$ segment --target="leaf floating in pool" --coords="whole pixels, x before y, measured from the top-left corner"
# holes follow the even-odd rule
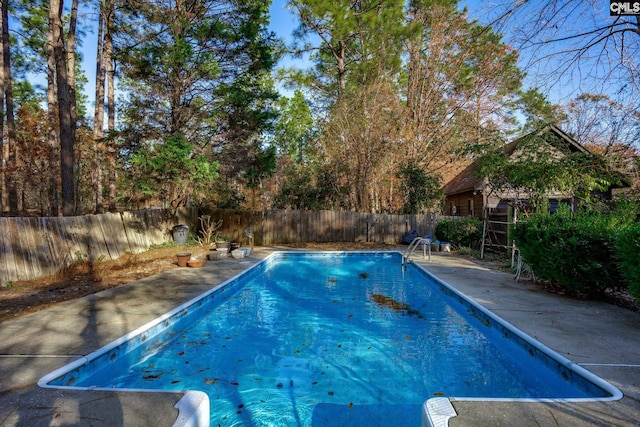
[[[144,376],[143,377],[142,376],[143,380],[147,380],[147,381],[156,379],[163,375],[163,373],[159,373],[159,374]]]
[[[239,383],[237,382],[230,382],[230,385],[235,386],[239,386]]]
[[[186,352],[182,351],[177,354],[180,356],[181,356],[185,354],[185,353]]]
[[[410,315],[416,315],[420,318],[424,317],[419,311],[411,308],[408,304],[401,302],[395,300],[395,299],[379,294],[371,294],[371,299],[377,304],[391,309],[397,312],[401,312]]]
[[[362,273],[361,274],[360,272],[359,277],[363,279],[367,279],[369,277],[368,273],[364,272]]]
[[[318,384],[318,381],[314,381],[313,380],[312,385],[314,385]]]
[[[435,391],[434,396],[444,396],[446,395],[442,392],[436,392]]]
[[[348,405],[348,409],[349,407],[350,409],[353,408],[353,404],[351,401]]]
[[[328,395],[333,396],[335,394],[334,391],[328,391]]]
[[[283,384],[282,383],[278,383],[277,386],[277,388],[283,388]]]
[[[175,384],[176,384],[180,382],[180,380],[175,380],[170,383]]]
[[[243,405],[242,403],[238,405],[238,408],[243,408],[244,407],[244,403]]]
[[[410,339],[410,336],[408,335],[403,336],[406,338],[404,339]]]
[[[353,314],[350,314],[346,317],[350,318],[353,318]]]
[[[220,379],[218,378],[205,378],[205,384],[209,385],[214,384]]]

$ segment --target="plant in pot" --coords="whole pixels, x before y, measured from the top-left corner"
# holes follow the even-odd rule
[[[218,234],[223,224],[223,220],[214,221],[210,215],[203,215],[198,218],[200,223],[200,228],[199,235],[197,239],[202,246],[208,247],[210,252],[209,257],[210,260],[218,259],[227,254],[223,251],[218,251],[217,248],[218,248],[217,243],[226,239]]]
[[[222,253],[226,254],[229,252],[230,244],[229,240],[225,237],[221,236],[217,236],[217,238],[215,242],[216,250],[219,251],[224,252]]]
[[[222,226],[223,220],[216,221],[212,219],[210,215],[203,215],[198,218],[200,225],[199,235],[197,238],[198,242],[203,246],[211,248],[213,243],[215,243],[219,236],[219,231]]]

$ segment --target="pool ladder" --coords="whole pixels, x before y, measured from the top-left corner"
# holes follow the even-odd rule
[[[431,238],[421,237],[416,237],[410,244],[403,254],[402,259],[402,264],[403,266],[407,265],[410,260],[411,255],[415,252],[416,248],[420,245],[422,245],[423,253],[423,258],[427,258],[428,253],[428,260],[431,261]]]

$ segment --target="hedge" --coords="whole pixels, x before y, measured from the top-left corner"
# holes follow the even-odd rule
[[[627,264],[632,263],[634,244],[638,246],[639,238],[621,230],[619,218],[593,213],[573,213],[564,208],[552,215],[533,215],[528,220],[517,223],[511,230],[511,237],[515,240],[525,263],[529,265],[538,277],[561,287],[570,294],[586,297],[600,297],[609,289],[629,288],[630,292],[637,292],[637,266],[634,271],[629,270]],[[636,264],[638,250],[635,245],[635,259]],[[621,236],[630,236],[628,241]],[[633,228],[626,224],[623,228]],[[629,286],[635,280],[635,286]]]
[[[616,256],[621,274],[628,287],[629,292],[637,299],[640,299],[640,223],[634,223],[620,228],[616,237]]]

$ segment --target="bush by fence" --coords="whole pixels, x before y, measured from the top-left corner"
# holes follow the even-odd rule
[[[482,238],[482,234],[483,226],[481,221],[476,218],[461,218],[459,219],[444,219],[438,222],[435,231],[436,237],[442,241],[450,242],[458,246],[471,247],[479,242]]]

